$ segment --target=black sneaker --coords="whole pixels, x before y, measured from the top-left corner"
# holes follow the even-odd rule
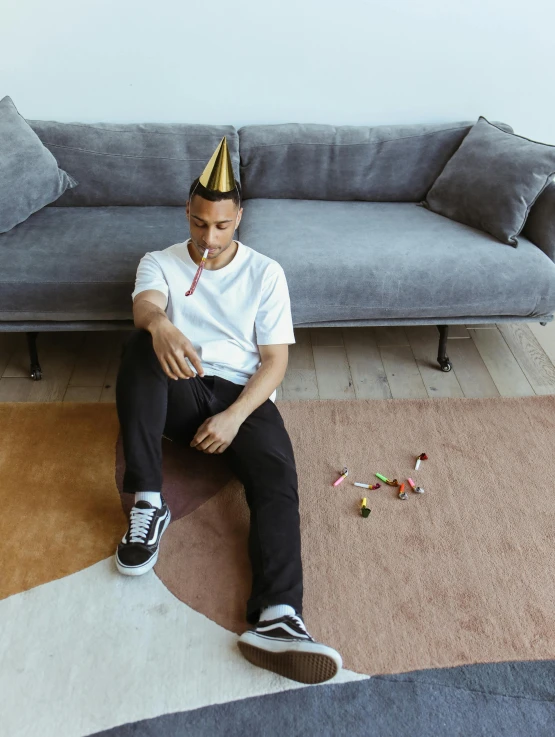
[[[247,631],[239,638],[238,647],[246,659],[253,664],[299,682],[313,684],[329,680],[335,676],[342,667],[342,659],[338,652],[314,640],[307,632],[302,617],[288,615],[277,619],[259,622],[253,629]]]
[[[158,551],[160,540],[171,519],[171,512],[162,496],[162,505],[160,509],[145,501],[139,501],[134,504],[129,515],[129,527],[118,546],[115,557],[117,570],[124,575],[141,575],[149,571],[155,564],[158,558]]]

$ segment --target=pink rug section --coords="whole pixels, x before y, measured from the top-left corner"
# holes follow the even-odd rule
[[[299,481],[305,594],[303,615],[311,635],[341,652],[346,669],[374,674],[476,663],[555,658],[555,497],[552,480],[555,476],[555,396],[521,398],[283,402],[277,403],[294,445]],[[249,514],[241,484],[222,470],[192,471],[173,448],[165,460],[169,499],[177,518],[165,534],[155,572],[178,598],[224,627],[239,634],[246,628],[245,609],[251,583],[247,544]],[[386,486],[372,492],[357,488],[352,482],[376,483],[375,472],[403,481],[413,478],[426,492],[400,500],[396,489]],[[372,512],[366,520],[360,514],[360,500],[365,495]],[[350,474],[339,487],[331,486],[345,465]],[[430,458],[415,472],[415,457],[424,451]],[[201,457],[206,468],[226,458]]]

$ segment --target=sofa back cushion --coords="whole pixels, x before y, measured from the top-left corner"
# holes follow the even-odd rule
[[[63,192],[78,185],[78,181],[58,167],[56,159],[40,140],[19,112],[10,96],[5,95],[0,101],[0,234],[6,233],[49,204],[59,199]]]
[[[239,129],[241,160],[241,179],[243,198],[278,198],[324,200],[400,201],[417,202],[422,200],[476,121],[455,123],[366,126],[339,126],[311,124],[250,125]],[[512,133],[513,129],[507,124],[495,122],[501,129]]]
[[[65,123],[52,121],[26,120],[44,144],[53,154],[60,167],[78,180],[79,185],[56,200],[55,206],[185,206],[191,183],[200,175],[223,136],[226,136],[235,175],[239,178],[239,143],[237,131],[233,126],[146,123],[142,124],[86,123]]]

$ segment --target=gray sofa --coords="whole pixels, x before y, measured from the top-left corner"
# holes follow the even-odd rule
[[[0,237],[0,331],[24,331],[28,336],[32,379],[42,378],[35,339],[40,332],[58,330],[105,330],[133,328],[132,299],[137,263],[146,252],[160,250],[190,237],[184,210],[190,184],[199,175],[224,134],[227,138],[235,173],[242,185],[244,212],[237,237],[247,245],[277,260],[286,271],[295,327],[432,324],[440,328],[438,362],[443,371],[452,368],[445,350],[449,324],[553,320],[555,303],[555,181],[548,185],[531,209],[515,249],[488,234],[418,206],[475,122],[367,127],[293,124],[243,127],[166,124],[87,124],[26,120],[63,169],[80,183]],[[501,129],[512,133],[511,126],[496,122]]]

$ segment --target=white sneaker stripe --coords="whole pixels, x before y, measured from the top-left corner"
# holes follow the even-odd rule
[[[160,526],[165,520],[167,516],[167,511],[166,514],[162,517],[161,517],[157,520],[153,535],[151,539],[147,541],[146,545],[150,545],[157,539],[158,533]]]
[[[310,641],[310,639],[303,636],[297,635],[293,638],[282,637],[274,636],[270,636],[262,634],[259,632],[255,632],[254,634],[262,639],[274,642],[291,642],[292,638],[298,641]]]
[[[308,637],[308,635],[300,634],[289,626],[286,622],[281,622],[266,627],[258,625],[256,627],[256,631],[261,634],[269,632],[276,629],[282,629],[288,633],[293,637],[302,638]]]

